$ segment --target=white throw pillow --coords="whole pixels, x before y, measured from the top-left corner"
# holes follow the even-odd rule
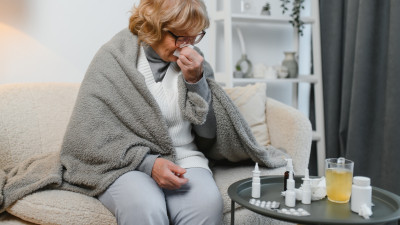
[[[258,143],[263,146],[267,146],[271,144],[270,143],[269,134],[266,119],[266,103],[267,99],[266,94],[266,83],[257,83],[251,85],[234,87],[232,88],[224,88],[224,89],[228,95],[233,101],[248,124],[249,124],[250,128]]]

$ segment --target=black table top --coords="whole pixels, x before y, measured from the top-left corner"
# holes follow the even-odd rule
[[[400,196],[382,189],[372,187],[372,201],[374,205],[372,208],[373,215],[367,220],[350,210],[350,202],[346,203],[334,203],[325,198],[321,200],[314,201],[309,205],[302,204],[300,201],[296,201],[296,205],[295,209],[302,208],[309,212],[311,216],[296,216],[279,213],[275,210],[269,210],[250,204],[249,201],[251,198],[251,178],[247,178],[233,183],[228,189],[228,194],[233,201],[250,210],[269,217],[285,221],[306,224],[376,224],[388,222],[400,219]],[[275,201],[280,202],[280,209],[284,208],[291,209],[284,204],[285,200],[281,193],[283,190],[283,176],[266,176],[261,178],[261,201]],[[300,177],[296,176],[296,189],[302,182]]]

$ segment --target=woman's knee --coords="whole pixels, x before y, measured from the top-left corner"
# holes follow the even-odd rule
[[[119,224],[137,224],[138,222],[144,224],[169,224],[168,219],[167,210],[165,206],[165,202],[160,204],[160,202],[154,201],[141,201],[141,202],[131,199],[128,203],[128,201],[122,204],[117,204],[115,211],[115,215]]]
[[[217,188],[205,188],[204,191],[198,191],[198,195],[196,197],[190,198],[190,204],[185,205],[188,206],[181,209],[181,211],[175,219],[175,221],[180,221],[175,224],[190,224],[217,225],[221,224],[223,213],[223,201],[220,193]]]
[[[119,224],[137,224],[138,221],[143,221],[144,224],[168,224],[168,218],[164,194],[160,188],[144,173],[136,171],[131,171],[117,179],[103,194],[99,196],[99,200],[115,215]]]
[[[217,221],[222,218],[223,210],[223,201],[219,191],[217,191],[209,195],[203,195],[201,199],[195,203],[196,211],[197,209],[200,216],[205,218],[209,218],[209,221]]]
[[[199,212],[201,214],[205,216],[209,215],[211,217],[217,217],[222,215],[223,209],[223,200],[218,188],[214,180],[210,174],[206,171],[199,169],[201,170],[197,170],[198,176],[202,178],[196,181],[192,188],[195,188],[195,193],[197,197],[194,197],[195,201],[194,205]]]

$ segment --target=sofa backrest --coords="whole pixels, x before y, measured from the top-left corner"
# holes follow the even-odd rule
[[[60,150],[63,138],[75,101],[79,88],[79,84],[65,83],[35,83],[33,84],[10,84],[0,85],[0,168],[12,166],[33,155],[51,152]]]

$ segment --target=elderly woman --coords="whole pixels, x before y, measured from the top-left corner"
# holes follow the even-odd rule
[[[62,180],[60,189],[73,191],[96,197],[116,216],[118,224],[220,224],[222,219],[222,199],[208,164],[208,159],[218,160],[225,159],[235,162],[250,158],[262,165],[270,167],[277,167],[285,165],[285,154],[271,147],[267,151],[257,143],[249,128],[230,99],[213,79],[213,72],[197,48],[192,46],[201,40],[209,23],[205,6],[202,0],[141,0],[138,6],[134,8],[130,21],[129,28],[118,33],[98,51],[91,63],[82,82],[72,115],[65,134],[60,156]]]
[[[150,153],[145,156],[136,170],[127,172],[120,177],[103,193],[99,196],[99,200],[117,217],[118,224],[135,224],[139,222],[143,224],[171,224],[220,224],[222,217],[222,199],[208,166],[208,161],[203,153],[199,151],[195,143],[195,134],[204,139],[212,140],[215,136],[215,117],[211,106],[206,121],[201,125],[193,125],[183,117],[178,104],[178,79],[183,79],[185,85],[189,91],[199,94],[210,107],[211,99],[211,94],[205,77],[213,74],[203,68],[203,58],[196,50],[184,45],[193,45],[198,43],[205,34],[204,29],[208,27],[209,23],[205,6],[201,0],[142,0],[134,10],[130,20],[129,28],[132,33],[137,36],[139,52],[137,64],[137,71],[144,77],[147,87],[159,106],[163,117],[168,127],[168,131],[177,154],[175,162],[163,158],[158,154]],[[181,53],[178,57],[174,55],[175,50]]]

